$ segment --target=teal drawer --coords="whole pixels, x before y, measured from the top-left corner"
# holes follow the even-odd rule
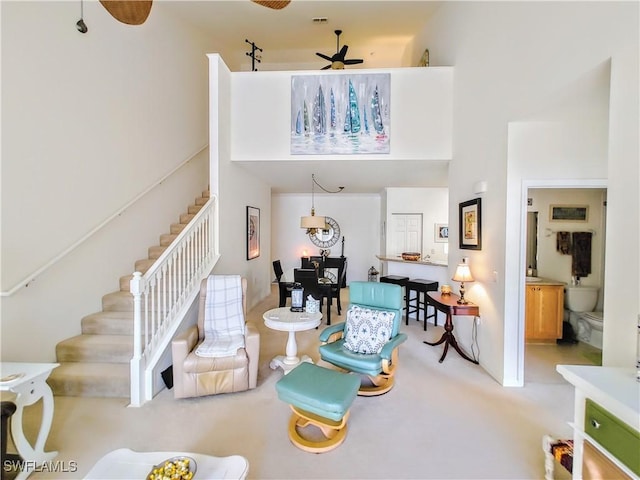
[[[629,426],[589,399],[587,399],[585,409],[585,432],[590,436],[637,475],[640,475],[640,433]]]

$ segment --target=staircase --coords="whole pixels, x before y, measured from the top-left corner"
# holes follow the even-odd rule
[[[119,290],[104,295],[102,299],[102,311],[85,316],[81,321],[81,334],[62,341],[56,345],[56,357],[60,366],[53,371],[48,380],[54,394],[60,396],[111,397],[129,398],[131,393],[130,376],[130,363],[133,356],[134,305],[133,296],[130,292],[130,283],[132,274],[119,278]],[[187,226],[196,214],[209,199],[209,192],[205,191],[188,209],[187,213],[180,215],[179,223],[171,224],[169,233],[160,235],[160,244],[148,248],[148,258],[136,261],[134,271],[145,273]]]

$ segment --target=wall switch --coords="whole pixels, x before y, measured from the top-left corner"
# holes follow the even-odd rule
[[[498,274],[497,270],[494,270],[493,273],[493,282],[496,283],[498,282]]]

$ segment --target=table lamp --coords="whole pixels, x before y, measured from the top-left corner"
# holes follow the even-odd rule
[[[468,282],[475,281],[470,271],[469,266],[466,262],[466,259],[463,259],[462,263],[458,264],[454,275],[451,279],[455,281],[461,282],[460,289],[460,299],[456,302],[459,304],[468,304],[468,301],[464,297],[465,288],[464,287],[464,282]]]

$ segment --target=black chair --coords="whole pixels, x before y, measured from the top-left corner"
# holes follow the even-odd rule
[[[327,257],[325,260],[325,269],[337,269],[336,282],[331,284],[332,298],[337,298],[337,304],[338,314],[341,315],[341,299],[340,297],[341,289],[346,287],[347,257]]]
[[[283,271],[280,259],[273,262],[274,271],[279,287],[279,306],[282,307],[286,306],[286,299],[291,297],[291,291],[293,286],[293,282],[287,282],[282,280],[283,275]]]
[[[322,256],[312,256],[308,257],[301,257],[301,269],[317,269],[319,278],[325,277],[324,276],[325,262],[325,258]]]
[[[317,270],[313,268],[309,269],[294,269],[294,281],[301,284],[303,288],[303,305],[306,305],[307,296],[310,295],[315,299],[320,301],[320,310],[322,311],[323,304],[326,304],[327,320],[327,324],[331,325],[331,305],[332,301],[331,284],[320,284]],[[326,303],[324,300],[326,297]]]

